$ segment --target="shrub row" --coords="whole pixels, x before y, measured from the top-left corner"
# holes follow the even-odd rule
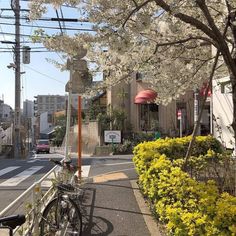
[[[168,235],[181,236],[199,236],[203,235],[210,236],[229,236],[236,235],[236,198],[226,193],[220,193],[214,181],[209,181],[205,183],[199,182],[192,178],[185,172],[180,169],[184,159],[177,159],[184,156],[190,137],[172,139],[168,138],[164,140],[158,140],[154,142],[145,142],[136,146],[134,150],[135,155],[133,159],[139,176],[139,183],[142,190],[145,195],[150,201],[157,216],[166,226]],[[209,148],[214,152],[222,152],[221,145],[213,138],[208,136],[206,137],[197,137],[194,149],[194,155],[203,155],[209,153]]]

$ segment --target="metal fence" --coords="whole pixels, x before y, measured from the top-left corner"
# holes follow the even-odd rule
[[[58,169],[57,165],[45,175],[38,181],[36,182],[29,188],[24,192],[7,207],[0,213],[0,217],[6,216],[11,214],[20,213],[26,215],[26,222],[22,226],[18,227],[14,230],[13,235],[19,235],[26,236],[30,235],[39,236],[39,228],[40,216],[43,210],[47,204],[53,197],[55,192],[52,183],[52,178],[56,178]]]

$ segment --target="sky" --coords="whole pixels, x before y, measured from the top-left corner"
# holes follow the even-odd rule
[[[23,107],[23,101],[27,100],[34,100],[34,96],[41,95],[66,95],[65,86],[69,79],[69,72],[62,72],[52,64],[45,59],[49,58],[57,61],[61,63],[65,62],[62,58],[60,54],[46,51],[42,44],[35,44],[27,43],[31,40],[26,36],[21,36],[21,46],[31,46],[31,55],[30,64],[21,64],[21,72],[23,72],[21,76],[21,107]],[[15,75],[13,69],[8,69],[7,65],[14,62],[13,59],[12,44],[0,43],[0,100],[4,100],[4,103],[10,105],[14,110],[15,102]],[[15,28],[13,24],[15,23],[13,11],[5,10],[6,8],[10,9],[10,0],[0,0],[0,41],[15,41],[15,35],[14,37]],[[42,20],[28,23],[25,19],[21,19],[21,25],[27,25],[31,27],[21,26],[20,33],[26,35],[32,35],[34,30],[38,29],[31,26],[37,26],[41,28],[40,26],[55,27],[59,28],[59,22],[43,21]],[[59,17],[61,17],[61,11],[64,18],[78,18],[78,13],[74,8],[62,7],[62,11],[58,10]],[[66,28],[75,28],[77,29],[92,28],[88,23],[72,22],[66,22]],[[49,12],[42,17],[46,18],[57,18],[56,10],[49,8]],[[20,3],[21,9],[28,9],[27,0],[21,0]],[[60,32],[60,29],[44,29],[48,34]],[[73,34],[78,32],[78,30],[67,30],[68,34]],[[22,11],[20,16],[24,16],[26,13]],[[10,16],[13,19],[5,19]],[[34,51],[45,51],[43,52],[32,52]]]

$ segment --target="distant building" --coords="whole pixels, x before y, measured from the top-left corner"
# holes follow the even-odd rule
[[[30,118],[34,116],[34,102],[29,100],[25,100],[23,103],[23,116],[27,118]]]
[[[66,96],[56,95],[39,95],[35,97],[36,99],[35,103],[37,107],[38,108],[34,110],[37,110],[38,114],[39,115],[45,112],[48,112],[48,114],[52,114],[55,112],[60,111],[65,109],[66,103]]]
[[[8,105],[3,103],[5,102],[1,100],[0,101],[0,121],[3,122],[9,122],[13,121],[13,113],[14,113],[12,108]]]

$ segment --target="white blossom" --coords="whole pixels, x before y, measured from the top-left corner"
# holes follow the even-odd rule
[[[133,78],[133,74],[138,71],[142,73],[144,77],[144,81],[150,83],[153,89],[157,91],[158,95],[156,102],[161,102],[166,104],[186,91],[195,87],[201,87],[203,82],[208,78],[213,61],[213,57],[211,51],[211,46],[214,41],[208,31],[212,31],[211,26],[204,13],[197,4],[195,0],[182,1],[176,0],[165,0],[164,2],[170,6],[170,11],[168,12],[158,5],[159,0],[147,2],[143,0],[129,1],[109,0],[89,0],[85,1],[73,0],[33,0],[31,6],[31,18],[34,19],[39,17],[45,13],[47,4],[51,4],[55,7],[65,4],[77,5],[78,10],[85,12],[90,23],[94,24],[95,34],[79,34],[72,36],[62,35],[56,35],[42,40],[47,48],[72,56],[76,55],[78,48],[82,46],[88,48],[87,59],[97,63],[99,71],[103,71],[106,76],[103,83],[97,83],[95,87],[88,88],[87,95],[90,95],[123,81],[130,82]],[[224,1],[219,0],[211,1],[205,1],[210,14],[217,28],[222,33],[226,24],[227,8]],[[184,23],[177,15],[183,14],[205,25],[205,31],[199,29],[199,27],[189,23]],[[227,35],[229,45],[232,38],[232,34],[228,30]],[[236,7],[235,0],[229,0],[233,7]],[[221,73],[225,73],[224,69]]]

